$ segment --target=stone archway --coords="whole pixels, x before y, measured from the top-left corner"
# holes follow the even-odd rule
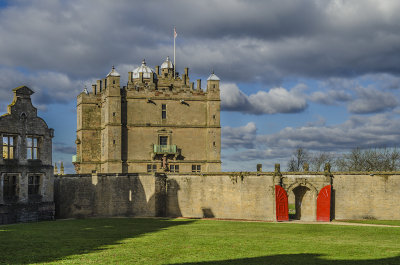
[[[316,221],[316,206],[317,190],[311,184],[307,183],[297,183],[288,188],[289,204],[294,205],[295,213],[290,216],[292,220],[312,221]]]

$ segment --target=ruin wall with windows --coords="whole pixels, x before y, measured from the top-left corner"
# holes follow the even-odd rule
[[[2,146],[2,155],[0,158],[0,224],[54,219],[54,202],[53,197],[54,177],[52,163],[52,144],[53,130],[48,127],[44,120],[37,116],[37,109],[32,105],[30,96],[34,93],[32,90],[25,86],[14,88],[14,98],[12,103],[8,107],[8,111],[0,117],[0,146]]]

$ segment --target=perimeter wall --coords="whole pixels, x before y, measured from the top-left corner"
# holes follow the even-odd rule
[[[152,216],[208,218],[219,218],[275,221],[275,185],[281,185],[290,193],[294,185],[306,185],[320,191],[322,181],[332,185],[332,218],[339,219],[400,219],[400,173],[383,173],[372,175],[368,174],[336,173],[288,173],[277,174],[264,172],[224,172],[220,173],[196,174],[148,174],[144,173],[136,174],[101,174],[69,175],[55,176],[55,192],[56,218],[72,218],[126,216]]]

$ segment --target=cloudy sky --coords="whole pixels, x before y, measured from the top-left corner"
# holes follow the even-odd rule
[[[355,0],[241,1],[237,0],[169,1],[146,1],[22,0],[0,1],[0,112],[4,113],[12,97],[11,88],[26,84],[36,92],[33,96],[34,104],[39,108],[39,113],[55,131],[53,151],[54,162],[64,161],[67,171],[72,172],[71,156],[75,153],[76,97],[84,87],[105,76],[114,64],[126,83],[128,72],[138,66],[143,58],[153,67],[162,63],[167,55],[173,55],[173,25],[177,27],[177,70],[182,72],[184,67],[189,67],[192,81],[198,78],[206,79],[213,68],[221,80],[222,167],[224,171],[254,171],[257,163],[262,163],[265,170],[273,170],[273,163],[281,163],[283,168],[295,148],[302,147],[314,152],[344,152],[356,147],[399,147],[400,140],[400,0]]]

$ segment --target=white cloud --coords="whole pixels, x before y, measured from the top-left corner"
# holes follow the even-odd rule
[[[222,110],[235,111],[252,114],[257,114],[294,113],[304,111],[307,107],[307,103],[303,94],[301,93],[299,88],[294,88],[290,90],[280,87],[270,89],[268,92],[264,91],[259,91],[256,93],[248,96],[240,90],[236,84],[229,83],[224,85],[224,82],[221,86],[221,100]]]
[[[366,113],[374,113],[392,109],[398,106],[398,100],[393,94],[388,92],[384,92],[372,87],[356,87],[354,89],[357,95],[357,99],[356,99],[348,105],[348,110],[353,113],[361,114]]]
[[[234,128],[227,126],[222,128],[222,148],[232,148],[236,149],[241,148],[253,148],[254,143],[256,136],[256,130],[257,130],[256,126],[254,122],[250,122],[244,126],[240,127]]]

